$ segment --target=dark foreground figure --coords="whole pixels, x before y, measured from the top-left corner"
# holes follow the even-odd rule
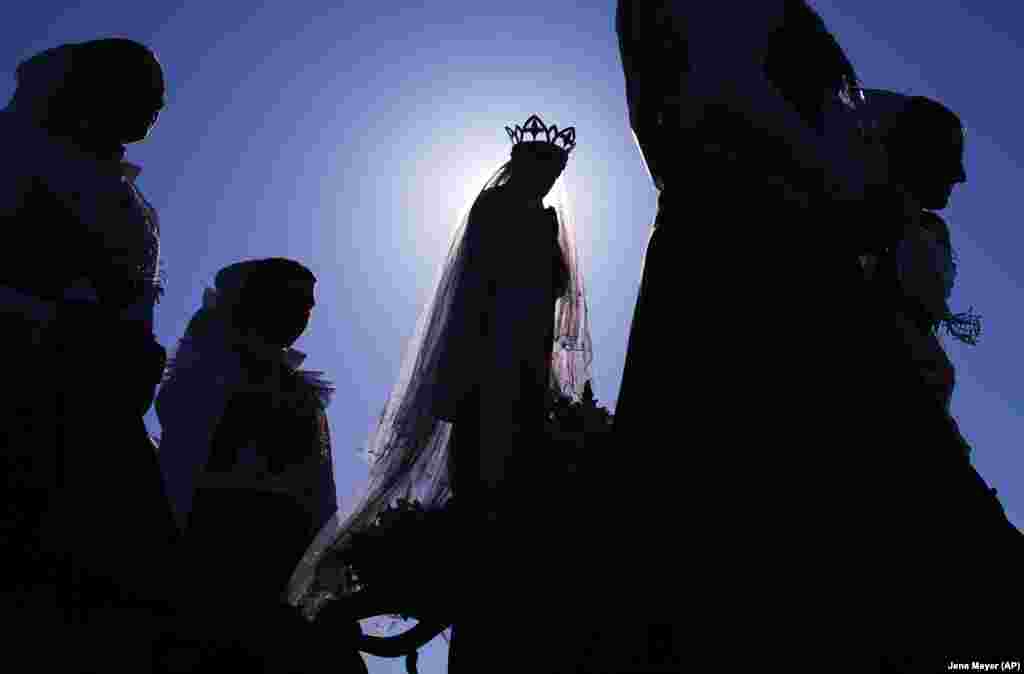
[[[859,139],[850,110],[858,82],[852,67],[817,15],[804,2],[619,4],[618,26],[632,129],[659,193],[657,224],[648,245],[615,418],[616,442],[628,468],[620,473],[623,495],[609,511],[606,526],[616,534],[597,563],[603,576],[623,579],[602,600],[615,607],[587,671],[674,671],[694,657],[694,648],[740,642],[771,658],[809,652],[864,653],[864,643],[877,642],[914,649],[915,635],[939,628],[960,637],[999,602],[990,581],[1005,562],[981,563],[977,556],[945,550],[954,540],[966,548],[984,539],[997,547],[1015,539],[997,503],[963,457],[961,440],[921,379],[891,308],[867,292],[858,257],[892,247],[921,217],[913,195],[890,179],[887,162]],[[878,664],[852,656],[836,670],[871,671]]]
[[[316,533],[337,508],[326,406],[334,388],[316,373],[297,369],[306,355],[290,347],[305,330],[315,303],[313,272],[292,259],[274,258],[237,262],[219,271],[180,341],[155,404],[163,430],[160,459],[177,517],[186,524],[183,544],[189,577],[210,601],[235,606],[250,638],[248,646],[198,658],[204,671],[249,670],[265,666],[270,671],[319,672],[327,661],[335,671],[358,672],[366,670],[354,646],[360,630],[355,620],[306,622],[283,600],[287,582]]]
[[[227,602],[213,600],[188,574],[153,444],[143,422],[164,368],[166,353],[153,337],[153,308],[160,294],[158,217],[134,183],[140,169],[123,161],[125,145],[145,139],[164,103],[162,67],[149,49],[129,40],[111,39],[62,46],[40,53],[19,66],[17,91],[0,116],[0,135],[12,158],[0,176],[0,214],[5,240],[0,249],[0,313],[3,346],[10,356],[3,386],[7,405],[2,422],[3,503],[0,540],[5,564],[2,609],[8,629],[3,662],[13,671],[111,672],[198,671],[188,659],[197,652],[258,653],[252,671],[296,671],[287,631],[305,623],[290,610],[268,611],[261,619]],[[254,639],[269,632],[283,635],[280,640]]]
[[[49,49],[18,66],[18,90],[0,117],[0,133],[12,158],[0,179],[0,211],[6,239],[2,247],[3,337],[11,368],[4,381],[5,399],[17,402],[5,412],[3,457],[5,520],[4,555],[7,566],[4,608],[14,632],[5,660],[59,665],[62,671],[146,671],[157,625],[172,612],[173,582],[163,581],[177,534],[164,493],[154,450],[143,422],[164,365],[165,353],[152,335],[153,308],[159,293],[157,216],[134,184],[139,169],[122,161],[125,144],[144,139],[163,105],[163,77],[157,60],[144,46],[125,40],[101,40]]]
[[[916,655],[885,660],[886,671],[943,671],[949,662],[965,662],[965,656],[986,654],[1008,660],[1019,658],[1024,648],[1011,636],[1018,621],[1009,607],[1018,605],[1021,597],[1018,576],[1024,550],[1024,537],[1007,519],[1001,505],[969,461],[972,452],[949,411],[956,374],[939,340],[940,332],[973,345],[980,334],[980,319],[969,312],[954,314],[946,304],[958,274],[948,225],[937,212],[947,206],[954,186],[967,180],[963,165],[964,135],[961,120],[941,103],[922,97],[905,97],[869,89],[862,109],[869,126],[888,152],[891,180],[904,186],[922,208],[916,229],[908,228],[902,241],[865,257],[870,300],[894,315],[902,346],[899,356],[915,364],[930,412],[939,409],[916,443],[910,436],[903,451],[893,454],[889,469],[900,482],[887,510],[889,529],[879,528],[891,556],[884,571],[890,577],[888,610],[894,625],[882,652]],[[938,643],[934,635],[953,633]],[[957,657],[920,658],[920,654]]]

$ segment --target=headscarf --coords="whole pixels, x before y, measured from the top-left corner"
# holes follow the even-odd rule
[[[208,460],[212,441],[231,394],[250,382],[242,353],[267,363],[278,363],[295,372],[325,408],[329,405],[335,387],[318,371],[298,370],[306,355],[292,348],[284,349],[270,344],[253,334],[237,329],[236,317],[248,281],[255,275],[284,275],[293,279],[302,265],[282,258],[243,261],[226,267],[217,274],[214,285],[204,289],[202,303],[193,315],[167,366],[161,388],[156,400],[156,409],[164,430],[160,445],[160,460],[169,496],[182,525],[190,511],[196,476]],[[335,499],[335,494],[324,494],[325,498]],[[258,297],[245,300],[258,302]]]

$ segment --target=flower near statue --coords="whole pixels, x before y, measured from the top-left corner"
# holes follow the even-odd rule
[[[399,597],[408,610],[399,614],[402,618],[419,617],[430,610],[431,598],[425,595],[426,584],[418,576],[423,575],[432,576],[445,571],[446,561],[439,558],[435,563],[423,566],[433,558],[421,559],[418,551],[444,546],[455,537],[455,506],[451,500],[442,508],[428,511],[419,501],[400,498],[377,517],[373,525],[364,531],[353,533],[350,544],[327,555],[323,563],[339,569],[344,575],[344,586],[355,594],[381,588],[386,584],[387,596]],[[414,566],[409,560],[414,555],[417,559]],[[411,568],[417,569],[415,574],[408,573]]]
[[[436,582],[441,578],[456,583],[455,571],[444,556],[424,555],[423,550],[457,549],[459,537],[457,499],[451,498],[440,508],[428,509],[416,499],[399,498],[377,517],[373,525],[363,531],[353,533],[348,544],[326,553],[321,565],[321,573],[329,569],[337,575],[338,587],[345,588],[344,594],[383,591],[390,597],[398,597],[407,611],[400,614],[400,618],[421,617],[443,610],[444,597],[430,597],[431,588],[450,587],[448,582]],[[612,427],[613,414],[599,405],[588,380],[578,401],[556,391],[551,391],[545,426],[546,449],[536,454],[543,456],[543,469],[555,484],[589,464],[599,465]]]
[[[613,416],[606,408],[598,406],[590,381],[586,382],[582,396],[577,400],[554,391],[550,392],[545,430],[553,445],[559,447],[575,446],[582,451],[585,447],[587,439],[600,441],[611,429]]]

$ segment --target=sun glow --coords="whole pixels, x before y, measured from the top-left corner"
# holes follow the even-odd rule
[[[571,214],[571,205],[569,191],[564,173],[556,180],[551,190],[545,198],[544,201],[545,206],[563,207]]]
[[[459,229],[483,187],[509,158],[510,146],[507,139],[493,131],[502,127],[499,123],[481,124],[465,131],[459,143],[453,147],[449,139],[421,145],[417,160],[403,172],[411,211],[417,214],[405,224],[404,237],[409,247],[409,257],[416,260],[417,273],[435,276],[439,265],[444,262]],[[571,187],[564,173],[556,182],[544,201],[546,205],[558,207],[572,215],[570,189],[576,189],[576,176],[572,174]]]
[[[494,166],[481,161],[472,166],[468,166],[458,187],[452,191],[452,203],[447,204],[446,211],[453,214],[452,220],[447,229],[447,241],[450,242],[456,231],[467,215],[475,200],[484,186],[491,178],[500,166],[500,162],[490,162]]]

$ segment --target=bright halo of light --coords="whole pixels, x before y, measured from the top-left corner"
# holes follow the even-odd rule
[[[475,200],[487,182],[494,174],[500,166],[500,162],[491,165],[481,160],[466,168],[464,178],[452,192],[453,201],[447,210],[454,215],[445,232],[447,236],[446,241],[450,242],[459,226],[467,215]]]
[[[566,179],[564,173],[558,177],[548,195],[544,199],[545,206],[553,206],[560,205],[567,209],[571,213],[571,209],[572,205],[570,199],[569,190],[566,183]]]
[[[410,176],[409,191],[418,195],[421,216],[415,224],[413,236],[417,249],[415,253],[418,257],[446,255],[455,233],[482,188],[507,158],[507,150],[497,141],[470,132],[457,146],[441,142],[428,146]]]

